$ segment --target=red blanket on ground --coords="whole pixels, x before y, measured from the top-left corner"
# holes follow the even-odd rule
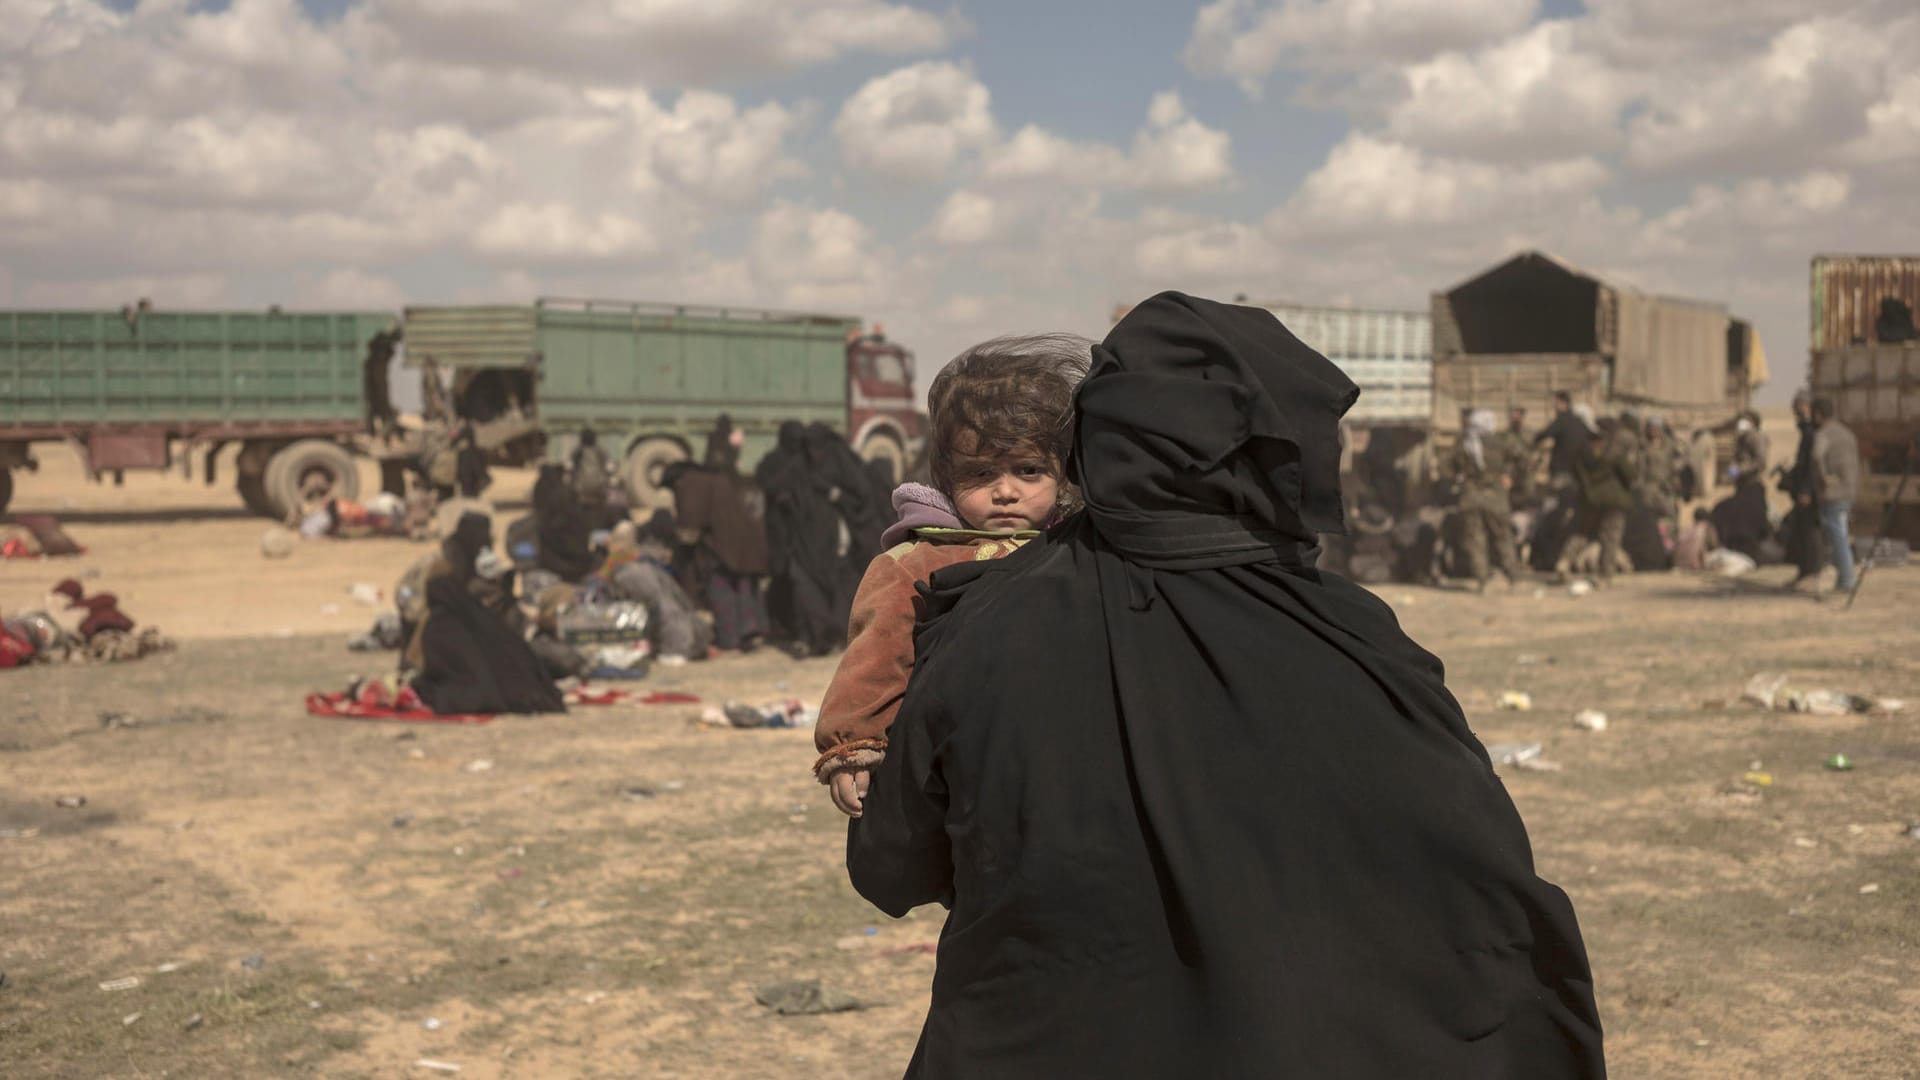
[[[356,691],[308,694],[305,703],[308,714],[325,718],[483,724],[495,718],[490,714],[465,714],[437,715],[407,686],[396,694],[389,692],[382,681],[373,680],[361,684]],[[669,692],[640,692],[618,688],[601,688],[584,684],[566,693],[568,705],[601,706],[621,704],[655,705],[672,704],[698,704],[700,699],[692,695]]]

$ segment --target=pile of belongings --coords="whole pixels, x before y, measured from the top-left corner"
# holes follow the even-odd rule
[[[574,602],[566,606],[557,616],[557,635],[562,643],[585,655],[588,677],[601,679],[637,679],[647,676],[650,645],[647,639],[648,611],[643,603],[608,599],[591,589],[582,589]]]

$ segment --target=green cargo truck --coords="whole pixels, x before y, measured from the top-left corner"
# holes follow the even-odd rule
[[[545,299],[531,305],[417,306],[405,310],[406,362],[427,370],[426,387],[450,385],[450,400],[437,406],[446,418],[472,423],[481,445],[511,464],[565,456],[588,427],[622,464],[622,478],[634,507],[657,506],[668,501],[658,482],[665,465],[693,455],[722,413],[746,436],[741,466],[749,471],[772,444],[782,421],[823,422],[843,434],[866,459],[888,461],[899,480],[920,443],[911,354],[880,334],[865,334],[855,316],[659,304]]]
[[[180,467],[190,475],[194,451],[205,449],[205,482],[215,482],[214,462],[220,448],[238,443],[236,487],[248,507],[279,518],[317,485],[348,498],[358,495],[359,481],[352,454],[370,452],[395,429],[386,391],[386,366],[398,341],[398,318],[388,312],[150,311],[144,303],[118,311],[35,310],[0,313],[0,511],[12,497],[13,470],[35,468],[31,447],[36,442],[66,441],[79,448],[90,477],[127,469]]]

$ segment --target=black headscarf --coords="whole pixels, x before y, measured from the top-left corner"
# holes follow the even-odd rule
[[[1312,568],[1310,537],[1339,528],[1335,425],[1356,394],[1350,382],[1265,312],[1164,293],[1135,308],[1099,348],[1082,391],[1075,463],[1089,509],[1010,557],[937,572],[917,639],[914,677],[849,844],[849,868],[858,891],[892,915],[935,900],[951,906],[939,949],[931,1008],[909,1076],[1258,1076],[1583,1078],[1603,1076],[1599,1028],[1581,936],[1564,893],[1535,875],[1522,822],[1445,684],[1440,663],[1405,636],[1384,603],[1351,583]]]
[[[452,572],[433,576],[427,583],[428,618],[421,632],[422,667],[411,686],[438,715],[565,712],[564,700],[545,667],[524,640],[497,613],[488,609],[469,587],[478,554],[491,546],[491,524],[482,514],[464,514],[441,548]]]
[[[541,465],[532,496],[533,512],[538,524],[538,565],[569,583],[578,583],[595,570],[595,563],[588,546],[590,528],[563,467],[553,464]]]
[[[814,455],[809,453],[807,430],[799,421],[786,421],[779,429],[776,447],[760,463],[754,476],[766,499],[765,528],[769,552],[769,571],[774,576],[769,596],[770,611],[793,638],[813,653],[825,653],[843,638],[848,619],[838,600],[844,591],[843,561],[839,553],[839,517],[829,495],[833,484],[814,467]]]

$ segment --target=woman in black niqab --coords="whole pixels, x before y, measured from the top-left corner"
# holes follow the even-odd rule
[[[486,608],[470,587],[479,553],[491,547],[491,523],[481,514],[464,514],[442,548],[450,571],[430,578],[426,587],[428,614],[422,630],[422,666],[411,685],[422,700],[439,715],[565,712],[564,700],[545,666],[527,643],[495,612]]]
[[[936,573],[911,685],[848,845],[855,888],[890,915],[936,900],[951,907],[939,946],[931,1006],[909,1077],[1593,1078],[1604,1075],[1600,1031],[1583,944],[1567,897],[1535,874],[1524,826],[1430,655],[1406,637],[1382,601],[1312,564],[1315,533],[1341,530],[1337,422],[1358,393],[1348,379],[1265,312],[1166,293],[1137,306],[1108,336],[1079,395],[1075,469],[1088,509],[1013,556]]]
[[[563,466],[546,463],[540,467],[532,495],[533,513],[538,526],[538,566],[555,574],[567,583],[580,583],[597,567],[587,543],[591,530]]]
[[[809,453],[807,429],[797,421],[786,421],[779,429],[776,446],[760,463],[754,476],[766,500],[766,529],[771,579],[768,601],[770,613],[792,640],[792,650],[799,655],[825,655],[844,639],[848,616],[839,603],[844,566],[840,546],[840,518],[830,498],[832,483],[814,464],[818,455]]]

